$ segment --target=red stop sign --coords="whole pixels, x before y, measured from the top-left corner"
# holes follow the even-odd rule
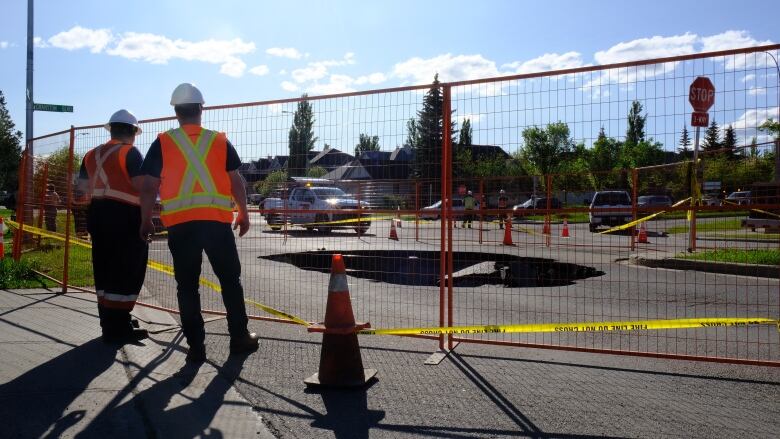
[[[707,112],[714,103],[715,97],[715,88],[709,78],[700,76],[695,79],[691,85],[689,91],[689,101],[695,112]]]

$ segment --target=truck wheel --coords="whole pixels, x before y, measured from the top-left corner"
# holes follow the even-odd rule
[[[364,234],[368,232],[369,228],[369,227],[365,226],[367,227],[357,227],[356,226],[355,231],[360,234]]]
[[[589,224],[589,230],[591,233],[595,233],[597,229],[597,226],[593,224]]]

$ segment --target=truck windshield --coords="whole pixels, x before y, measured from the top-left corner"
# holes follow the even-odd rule
[[[318,188],[311,188],[311,190],[315,192],[319,198],[325,199],[330,198],[345,198],[349,196],[345,192],[338,188],[332,187],[320,187]]]
[[[603,192],[597,194],[594,200],[593,205],[630,205],[631,203],[630,199],[626,192]]]

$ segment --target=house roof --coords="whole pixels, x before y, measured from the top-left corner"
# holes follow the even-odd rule
[[[323,178],[333,180],[354,180],[371,179],[371,176],[358,159],[338,167],[326,174]]]

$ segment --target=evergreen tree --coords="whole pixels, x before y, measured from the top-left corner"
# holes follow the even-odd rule
[[[367,151],[379,151],[380,149],[378,136],[369,136],[365,134],[361,133],[359,136],[359,143],[355,147],[355,156],[358,157],[362,152]]]
[[[419,134],[417,128],[416,119],[412,118],[407,121],[407,136],[405,144],[412,147],[416,147],[419,142]]]
[[[458,144],[462,146],[467,145],[472,145],[472,130],[471,126],[470,119],[466,118],[463,123],[460,131],[459,140]]]
[[[418,117],[416,125],[417,143],[412,145],[415,150],[415,157],[412,169],[413,175],[418,178],[433,179],[441,179],[441,168],[443,137],[443,93],[436,73],[432,86],[424,97],[422,110],[418,111]],[[450,128],[451,135],[454,135],[453,123]],[[451,144],[455,143],[454,138],[451,137]]]
[[[758,153],[757,138],[754,136],[751,141],[750,147],[749,150],[749,155],[751,159],[754,159],[758,157]]]
[[[682,132],[679,144],[680,146],[678,149],[679,154],[685,159],[692,158],[692,149],[690,148],[692,143],[686,126],[684,126]]]
[[[627,120],[628,124],[625,143],[635,145],[645,140],[645,134],[644,129],[647,116],[648,115],[642,116],[643,105],[640,102],[635,100],[632,103],[630,111],[629,111]]]
[[[6,107],[6,100],[1,90],[0,92],[0,190],[13,191],[17,189],[18,169],[21,158],[22,133],[14,128],[15,126]]]
[[[737,142],[735,131],[730,124],[724,131],[724,136],[722,144],[722,148],[726,149],[725,153],[728,158],[732,159],[736,158],[737,154],[735,153],[735,149]]]
[[[308,152],[311,151],[317,139],[314,135],[313,131],[314,117],[311,105],[307,99],[307,95],[303,94],[294,114],[293,123],[290,129],[288,137],[289,154],[288,165],[288,170],[289,176],[302,176],[306,175],[306,171],[308,159]]]
[[[705,151],[711,151],[716,150],[721,148],[720,129],[716,121],[714,119],[710,125],[707,129],[705,133],[702,145],[702,149]]]

